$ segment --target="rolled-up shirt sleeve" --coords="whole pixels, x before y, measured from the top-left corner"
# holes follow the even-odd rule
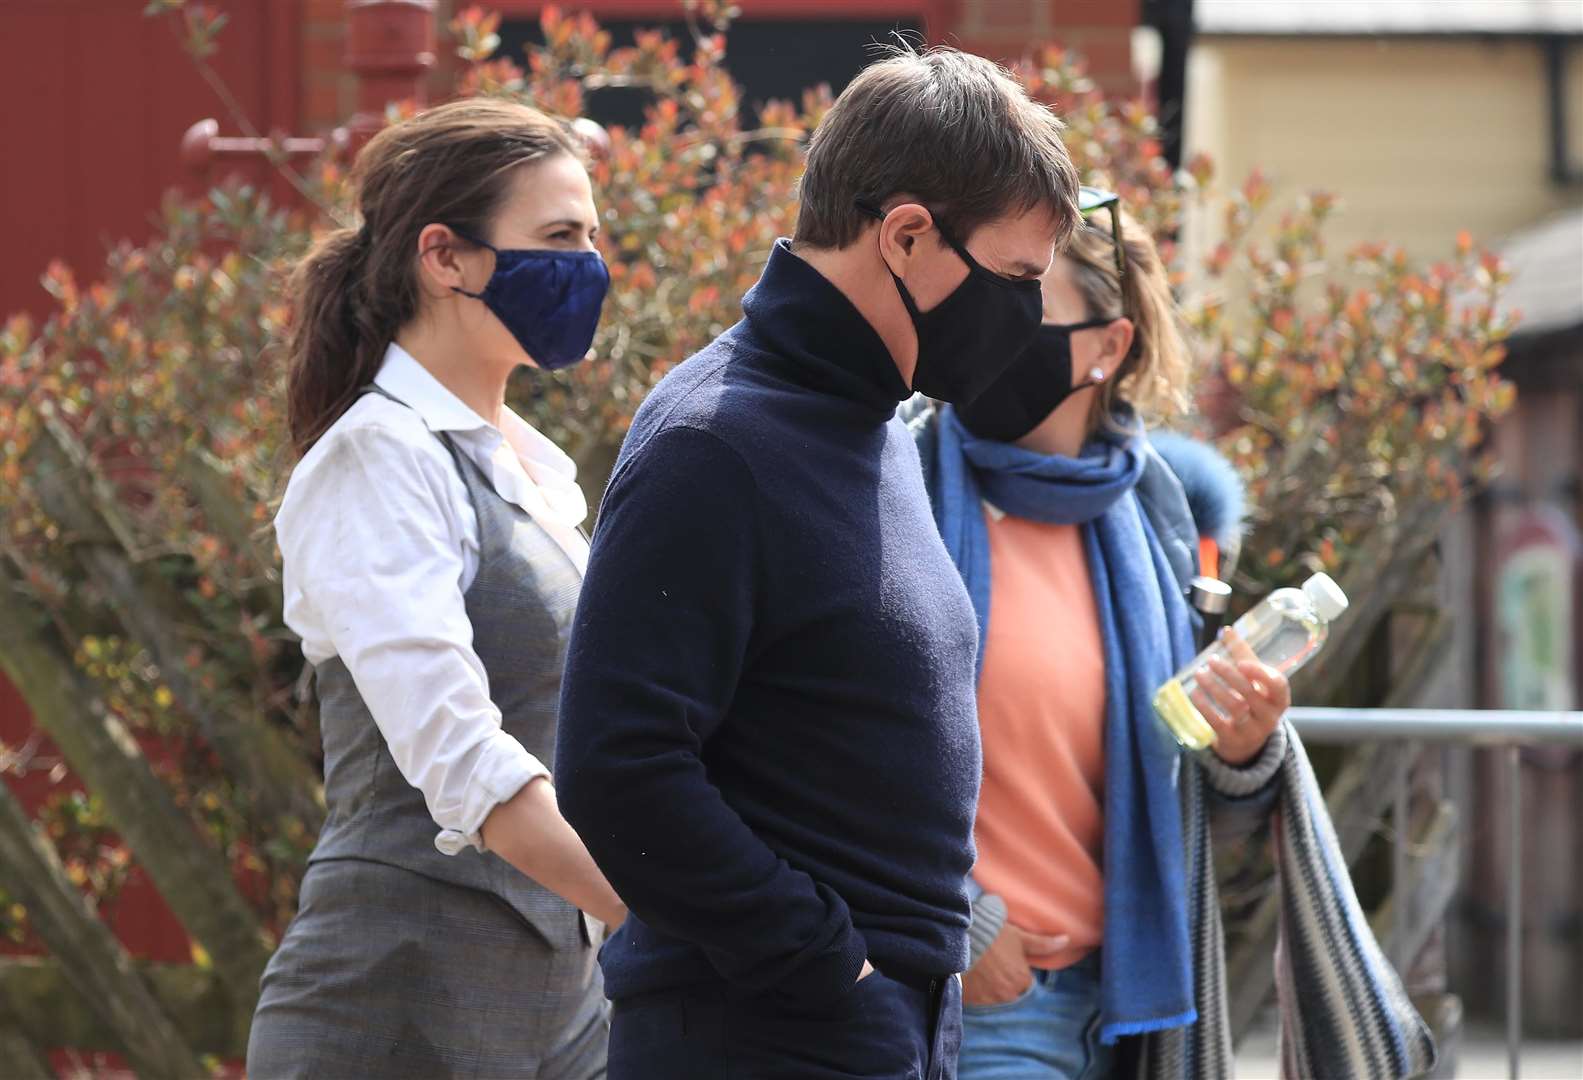
[[[469,845],[482,850],[481,828],[493,809],[549,770],[501,726],[501,714],[491,699],[486,672],[475,650],[463,592],[465,530],[457,505],[455,467],[442,445],[423,432],[431,447],[403,432],[372,425],[330,433],[310,469],[295,477],[276,524],[285,568],[288,622],[311,626],[321,645],[346,665],[405,780],[420,791],[440,832],[435,846],[450,855]]]

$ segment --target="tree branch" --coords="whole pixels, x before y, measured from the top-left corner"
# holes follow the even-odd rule
[[[272,949],[257,918],[237,890],[225,860],[197,831],[191,819],[177,806],[167,787],[155,776],[130,733],[105,707],[94,687],[78,670],[54,639],[46,614],[17,589],[5,566],[0,563],[0,596],[8,601],[9,615],[0,625],[0,666],[21,692],[39,726],[51,735],[73,770],[102,801],[115,827],[180,921],[209,954],[238,1008],[250,1013],[258,992],[258,982]]]
[[[176,13],[170,13],[172,30],[200,76],[216,95],[245,136],[253,138],[264,138],[224,79],[208,61],[188,48]],[[334,208],[327,205],[308,185],[302,176],[279,157],[272,153],[265,157],[280,176],[309,203],[332,217],[336,217]]]
[[[1436,927],[1443,919],[1456,892],[1459,875],[1456,862],[1460,847],[1458,817],[1453,803],[1441,800],[1407,838],[1412,862],[1411,883],[1405,892],[1397,893],[1396,883],[1376,910],[1368,914],[1371,928],[1387,956],[1405,956],[1407,967],[1426,945]],[[1404,905],[1407,912],[1405,940],[1399,940],[1399,911]],[[1405,983],[1408,973],[1405,969],[1400,973]]]
[[[0,1074],[12,1080],[56,1080],[56,1074],[46,1058],[31,1041],[7,1021],[0,1025]]]
[[[189,673],[185,657],[192,638],[188,629],[200,621],[189,617],[184,601],[168,582],[132,558],[131,530],[122,523],[112,497],[98,484],[86,450],[63,424],[53,418],[44,420],[44,431],[28,452],[31,481],[43,508],[61,527],[79,564],[109,600],[126,633],[145,647],[159,667],[162,680],[220,758],[255,815],[269,822],[296,820],[311,832],[319,827],[324,813],[318,780],[307,764],[261,716],[232,714],[213,706],[212,697]]]
[[[38,1046],[67,1046],[86,1051],[120,1051],[121,1042],[92,1005],[92,997],[74,986],[62,962],[52,957],[0,957],[0,1011],[19,1035]],[[199,1052],[233,1059],[245,1056],[248,1015],[236,1012],[216,973],[189,965],[159,965],[134,962],[135,974],[164,1012],[172,1018],[185,1042]]]
[[[1428,617],[1429,624],[1415,641],[1410,655],[1397,671],[1392,673],[1390,689],[1380,707],[1389,708],[1408,707],[1416,700],[1453,644],[1453,619],[1437,607]]]
[[[1403,591],[1404,583],[1420,571],[1422,554],[1433,544],[1448,508],[1436,503],[1423,508],[1409,520],[1400,516],[1391,523],[1381,522],[1349,559],[1349,571],[1340,583],[1353,602],[1343,619],[1344,631],[1332,634],[1332,640],[1297,677],[1297,690],[1305,699],[1328,702],[1349,677],[1353,666],[1369,639],[1370,631]]]
[[[202,1077],[208,1074],[138,976],[127,954],[69,881],[53,847],[38,833],[6,786],[0,782],[0,866],[6,867],[6,887],[25,904],[34,931],[61,963],[66,978],[110,1030],[138,1073],[150,1077]]]
[[[261,579],[272,583],[264,599],[269,605],[267,613],[272,623],[278,625],[283,622],[283,600],[278,569],[271,548],[259,539],[253,523],[235,490],[233,477],[222,462],[206,450],[197,447],[185,456],[179,466],[182,477],[199,505],[210,528],[234,548],[246,554]]]

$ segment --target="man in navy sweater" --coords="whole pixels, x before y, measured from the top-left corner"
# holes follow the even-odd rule
[[[606,492],[564,674],[556,780],[561,807],[632,912],[601,954],[612,1010],[611,1080],[713,1077],[954,1077],[969,907],[965,889],[980,768],[974,689],[975,623],[969,600],[935,530],[912,439],[893,413],[915,389],[946,401],[971,399],[1029,343],[1042,317],[1038,279],[1076,222],[1076,178],[1053,117],[992,62],[951,50],[897,53],[860,73],[811,139],[795,242],[779,241],[736,326],[665,377],[638,412]]]

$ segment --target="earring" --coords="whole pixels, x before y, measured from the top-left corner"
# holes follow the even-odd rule
[[[1103,383],[1107,375],[1101,367],[1095,366],[1089,371],[1089,379],[1094,383]]]

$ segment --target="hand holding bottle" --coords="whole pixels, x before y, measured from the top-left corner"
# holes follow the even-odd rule
[[[1191,698],[1199,712],[1218,733],[1213,745],[1214,752],[1227,763],[1236,766],[1244,765],[1256,758],[1291,703],[1290,683],[1280,671],[1260,661],[1248,644],[1230,627],[1219,633],[1219,642],[1231,659],[1211,655],[1207,663],[1208,673],[1199,677]]]
[[[1331,625],[1349,606],[1345,594],[1327,574],[1316,573],[1299,589],[1279,588],[1237,620],[1229,635],[1225,633],[1160,687],[1154,698],[1154,709],[1179,744],[1193,751],[1215,746],[1224,760],[1234,764],[1244,763],[1256,755],[1291,700],[1286,680],[1323,646]],[[1252,729],[1244,732],[1237,720],[1255,716]],[[1220,745],[1229,728],[1234,739],[1230,745]]]

